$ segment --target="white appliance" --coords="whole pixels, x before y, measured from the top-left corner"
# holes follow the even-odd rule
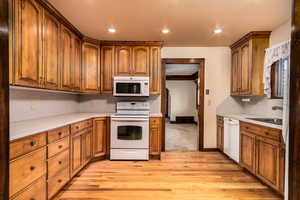
[[[232,159],[238,163],[239,163],[240,157],[240,139],[239,120],[228,118],[225,117],[224,120],[224,153],[230,157]]]
[[[111,139],[110,160],[149,160],[149,120],[150,106],[148,102],[117,102],[117,113],[111,116]]]
[[[149,77],[139,77],[117,76],[119,77],[114,77],[114,81],[113,94],[115,96],[149,96]]]

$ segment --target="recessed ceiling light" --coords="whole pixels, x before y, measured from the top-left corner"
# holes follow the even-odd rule
[[[171,31],[168,29],[163,29],[160,31],[164,34],[167,34]]]
[[[108,31],[110,33],[115,33],[116,31],[116,29],[114,28],[109,28]]]
[[[215,35],[216,34],[222,33],[222,29],[220,28],[216,28],[214,31]]]

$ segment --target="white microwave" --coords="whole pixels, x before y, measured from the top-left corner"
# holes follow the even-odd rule
[[[118,77],[114,77],[113,94],[115,96],[149,96],[149,77],[141,77],[123,76],[116,76]]]

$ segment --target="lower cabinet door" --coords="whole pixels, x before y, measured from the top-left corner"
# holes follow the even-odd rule
[[[284,176],[281,169],[281,159],[284,159],[282,155],[281,154],[281,148],[279,143],[275,141],[269,139],[263,138],[259,138],[258,136],[257,141],[257,165],[256,172],[257,176],[261,178],[262,182],[263,181],[272,187],[278,190],[282,189],[281,188],[281,183],[280,183],[283,176]]]
[[[247,169],[252,172],[255,172],[255,135],[242,131],[240,133],[240,164]]]
[[[223,132],[223,128],[224,130],[223,126],[217,125],[217,146],[219,150],[223,151],[223,143],[224,139],[223,134],[224,136]]]
[[[106,118],[95,118],[93,122],[93,146],[94,156],[102,156],[106,154],[107,142],[107,122]]]
[[[82,163],[82,136],[80,135],[76,136],[73,136],[71,140],[71,173],[72,177],[81,167]]]
[[[83,144],[83,165],[84,165],[91,160],[92,156],[92,134],[91,130],[89,131],[85,134],[82,136]]]
[[[24,191],[20,193],[20,194],[13,198],[13,200],[46,200],[46,183],[45,176],[43,176],[36,181]]]

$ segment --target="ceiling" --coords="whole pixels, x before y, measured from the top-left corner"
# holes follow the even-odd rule
[[[253,31],[257,31],[272,30],[288,20],[291,15],[291,0],[83,0],[47,0],[58,10],[76,27],[84,34],[90,37],[101,40],[162,41],[168,46],[228,46],[248,32]],[[170,34],[164,35],[160,32],[162,28],[167,28],[171,30]],[[222,28],[224,33],[218,34],[213,34],[214,28]],[[106,31],[111,27],[116,28],[117,32],[112,34]]]
[[[166,75],[192,75],[197,72],[198,72],[199,68],[199,64],[167,64],[165,65],[166,71]]]

